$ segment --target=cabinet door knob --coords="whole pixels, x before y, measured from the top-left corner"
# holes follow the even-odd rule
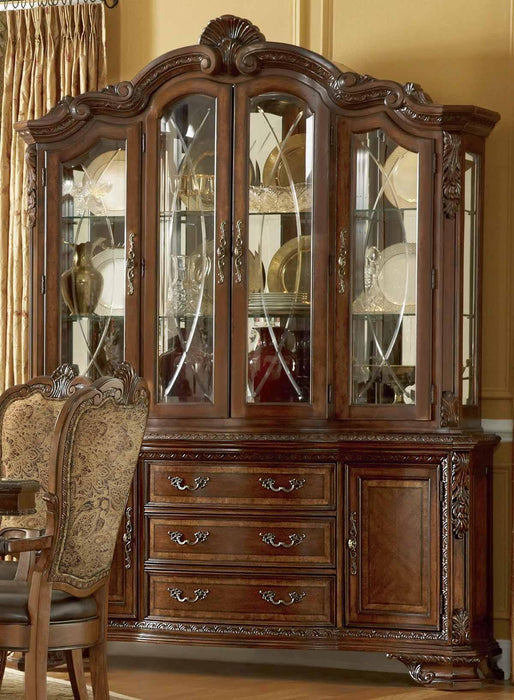
[[[198,589],[194,590],[195,598],[190,598],[184,595],[182,590],[177,588],[168,588],[169,593],[171,598],[175,599],[180,603],[194,603],[201,600],[205,599],[209,593],[209,589]]]
[[[275,539],[275,534],[270,532],[266,533],[259,533],[262,540],[265,544],[268,544],[274,547],[279,547],[290,548],[295,546],[299,544],[306,538],[306,534],[298,534],[294,533],[289,535],[288,537],[290,541],[289,543],[280,541],[276,542]]]
[[[347,546],[349,551],[350,561],[350,574],[353,576],[357,575],[358,571],[358,539],[357,520],[357,512],[353,511],[350,516],[349,538],[347,541]]]
[[[126,268],[127,282],[127,291],[128,295],[133,295],[135,290],[134,288],[135,268],[135,234],[131,232],[129,235],[129,243],[128,248]]]
[[[346,278],[347,256],[348,252],[347,247],[347,229],[345,228],[340,231],[339,238],[339,245],[337,257],[337,285],[339,294],[344,294],[346,289]]]
[[[190,486],[184,483],[184,478],[177,476],[168,476],[171,486],[172,486],[181,491],[187,490],[190,491],[194,491],[205,488],[210,479],[207,477],[194,477],[195,486]]]
[[[220,224],[220,228],[217,249],[216,247],[217,267],[217,280],[218,284],[223,284],[225,280],[225,266],[227,250],[227,237],[226,233],[227,225],[227,221],[223,220]]]
[[[264,591],[259,591],[259,592],[263,600],[274,605],[283,605],[288,606],[301,602],[304,597],[305,599],[306,593],[304,592],[291,592],[288,594],[290,599],[291,600],[287,601],[280,599],[276,599],[276,593],[270,590]]]
[[[290,487],[280,486],[275,486],[275,480],[271,477],[264,478],[259,478],[259,482],[264,489],[269,490],[275,492],[282,492],[289,493],[297,489],[300,489],[305,483],[305,479],[298,479],[294,478],[289,480]]]
[[[234,270],[234,280],[236,284],[240,284],[243,279],[243,260],[244,252],[243,229],[243,222],[240,218],[236,223],[236,236],[233,250]]]
[[[169,531],[168,534],[171,541],[181,546],[186,545],[194,546],[195,545],[206,541],[210,535],[210,531],[199,531],[194,533],[195,539],[193,540],[189,540],[184,537],[183,533],[176,531]]]

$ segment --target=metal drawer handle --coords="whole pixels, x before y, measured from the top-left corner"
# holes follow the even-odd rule
[[[209,593],[209,589],[198,589],[194,590],[195,598],[189,598],[183,595],[183,590],[176,588],[168,588],[169,594],[170,592],[170,597],[176,600],[180,603],[194,603],[201,600],[205,599]]]
[[[344,294],[346,289],[346,276],[347,256],[348,252],[347,247],[347,229],[341,229],[339,237],[339,250],[337,260],[337,285],[339,294]]]
[[[268,477],[266,478],[259,478],[259,482],[263,488],[275,492],[282,492],[289,493],[297,489],[300,489],[305,483],[305,479],[298,479],[294,478],[289,480],[290,487],[278,486],[277,488],[275,485],[275,479]]]
[[[184,478],[177,476],[168,476],[168,481],[169,479],[171,485],[181,491],[187,490],[194,491],[205,488],[205,487],[209,481],[209,477],[194,477],[195,486],[193,487],[188,485],[184,483]]]
[[[355,511],[350,514],[350,519],[349,538],[347,541],[347,546],[349,551],[350,561],[350,573],[352,576],[356,576],[358,572],[357,562],[358,556],[357,550],[358,544],[357,536],[358,538],[357,521],[357,512]]]
[[[291,592],[287,595],[289,595],[290,601],[286,601],[281,599],[275,600],[276,592],[269,590],[267,591],[259,591],[260,594],[263,600],[270,603],[274,605],[282,605],[289,606],[300,602],[306,596],[306,592]]]
[[[133,295],[135,290],[134,288],[135,268],[135,234],[131,232],[129,235],[129,243],[126,266],[127,283],[128,295]]]
[[[290,541],[289,543],[278,541],[280,542],[275,542],[275,534],[270,532],[266,533],[260,533],[260,536],[265,544],[268,544],[274,547],[279,547],[290,548],[299,544],[306,538],[306,534],[298,534],[294,533],[288,536]]]
[[[181,546],[186,545],[194,546],[195,545],[206,541],[210,534],[209,531],[201,532],[203,531],[196,532],[194,533],[195,537],[195,541],[192,541],[185,539],[183,533],[176,531],[169,531],[168,534],[171,541]]]

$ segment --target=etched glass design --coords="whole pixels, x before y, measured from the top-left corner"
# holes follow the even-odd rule
[[[352,349],[351,384],[352,403],[360,405],[403,404],[414,404],[416,400],[416,303],[417,281],[418,197],[418,154],[399,146],[382,129],[353,136],[352,161],[354,184],[352,226],[352,264],[351,345]]]
[[[312,202],[314,117],[305,102],[290,95],[271,93],[253,98],[250,102],[249,129],[249,231],[245,265],[248,309],[247,377],[247,403],[272,403],[311,402],[311,299],[312,277],[311,257],[312,237]]]
[[[77,364],[80,374],[94,378],[104,375],[111,375],[124,357],[126,270],[126,141],[101,139],[86,155],[63,164],[61,170],[61,192],[60,317],[61,362]]]
[[[462,390],[462,405],[473,405],[477,403],[477,344],[476,340],[477,328],[477,262],[479,226],[478,209],[478,191],[480,158],[477,154],[465,153],[464,198],[463,264],[462,283],[462,366],[461,370]]]
[[[214,336],[213,312],[214,298],[214,238],[216,154],[216,100],[202,95],[193,95],[175,102],[163,115],[160,122],[159,167],[160,172],[159,191],[160,220],[159,224],[158,297],[159,313],[157,347],[157,371],[158,401],[166,404],[213,402],[213,358]]]

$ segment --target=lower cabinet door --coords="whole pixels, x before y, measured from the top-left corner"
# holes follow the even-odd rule
[[[112,617],[133,618],[137,617],[137,567],[136,563],[137,549],[135,526],[136,522],[135,495],[135,485],[133,485],[132,492],[129,498],[120,526],[111,569],[109,583],[109,614]]]
[[[440,618],[441,528],[440,524],[439,475],[438,466],[401,466],[382,464],[347,464],[345,468],[347,493],[345,534],[346,546],[346,623],[353,626],[416,629],[438,629]]]

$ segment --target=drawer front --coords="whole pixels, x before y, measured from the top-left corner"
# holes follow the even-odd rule
[[[296,520],[245,519],[229,518],[217,519],[201,518],[190,519],[182,518],[149,518],[149,559],[179,560],[184,561],[269,565],[280,564],[310,566],[334,566],[335,540],[335,522],[330,517],[302,521]]]
[[[282,624],[286,622],[303,624],[334,625],[335,594],[334,578],[330,577],[274,578],[195,574],[191,575],[171,575],[149,574],[149,617],[227,622],[270,623]]]
[[[335,464],[301,465],[238,465],[191,463],[156,461],[148,461],[147,465],[148,471],[148,502],[158,504],[225,506],[279,507],[322,508],[331,509],[335,507]]]

